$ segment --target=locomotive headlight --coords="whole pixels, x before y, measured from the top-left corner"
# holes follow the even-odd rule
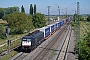
[[[23,44],[26,42],[22,41],[22,45]]]
[[[31,40],[29,43],[30,47],[31,45]]]

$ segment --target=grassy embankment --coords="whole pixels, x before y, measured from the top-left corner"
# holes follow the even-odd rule
[[[85,42],[86,44],[85,39],[90,37],[86,37],[88,36],[88,33],[90,33],[90,22],[86,21],[80,21],[80,49],[81,55],[84,54],[85,54],[86,51],[84,52],[81,51],[86,49],[81,47],[87,46],[85,45],[84,44]],[[73,21],[72,24],[74,27],[75,29],[75,25],[76,25]],[[75,45],[77,46],[79,45]],[[89,47],[85,47],[87,48]],[[88,51],[88,50],[87,49],[87,51]],[[85,56],[84,57],[85,59]],[[78,47],[78,48],[79,48],[79,47]],[[82,57],[82,56],[81,56],[81,57]]]
[[[85,21],[81,21],[80,24],[80,37],[83,38],[87,35],[88,32],[90,32],[90,22]]]

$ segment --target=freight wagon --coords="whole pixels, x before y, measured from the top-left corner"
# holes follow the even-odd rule
[[[55,24],[52,24],[47,26],[51,27],[50,28],[50,34],[53,34],[55,30]]]
[[[45,27],[40,28],[33,32],[28,34],[29,35],[27,35],[23,37],[22,36],[22,41],[21,45],[23,49],[28,49],[33,50],[34,49],[39,45],[53,33],[55,32],[62,27],[65,23],[69,22],[68,17],[66,20],[62,20],[59,22],[53,23],[55,24],[51,24]]]
[[[37,30],[39,30],[43,32],[44,32],[44,39],[48,39],[47,38],[50,34],[50,27],[48,26],[44,27],[41,28]]]

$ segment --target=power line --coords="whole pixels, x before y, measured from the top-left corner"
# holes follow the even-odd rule
[[[76,14],[76,10],[71,10],[75,12],[73,13]]]
[[[65,10],[64,9],[66,10],[66,17],[68,17],[68,8],[69,8],[77,4],[78,3],[75,3],[65,8],[62,8],[61,10]],[[52,6],[48,6],[48,22],[49,20],[50,13],[54,13],[57,12],[57,11],[54,11],[50,12],[50,7]],[[60,6],[59,6],[55,4],[54,5],[58,7],[58,13],[59,17],[60,15],[60,10]],[[48,23],[49,25],[49,22]]]
[[[66,8],[67,8],[67,10],[68,10],[69,7],[73,6],[73,5],[75,5],[76,3],[73,4],[65,8],[63,8],[61,10],[64,10],[64,9],[66,10]],[[48,13],[54,13],[58,11],[53,11]],[[54,5],[56,5],[57,7],[60,8],[58,5],[55,4]],[[60,10],[59,10],[59,13],[60,13]],[[67,11],[68,14],[68,11]],[[50,6],[50,7],[52,7]],[[59,14],[60,15],[60,14]]]
[[[68,17],[68,8],[70,8],[72,6],[76,5],[76,3],[73,4],[67,7],[62,9],[62,10],[66,9],[66,17]]]
[[[53,11],[49,13],[54,13],[58,11]]]
[[[78,3],[75,3],[67,7],[68,8],[73,6],[77,4]]]
[[[54,5],[58,7],[58,13],[59,13],[58,17],[60,17],[60,6],[59,6],[55,4]]]

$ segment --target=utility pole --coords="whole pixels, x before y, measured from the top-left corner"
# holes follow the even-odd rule
[[[7,54],[11,53],[10,52],[10,48],[11,40],[8,40],[10,31],[9,27],[7,25],[6,29],[6,33],[7,41],[6,39],[7,47]]]
[[[68,8],[66,8],[66,19],[68,16]]]
[[[48,6],[48,26],[50,23],[49,19],[50,13],[50,7],[52,6]]]
[[[60,7],[58,5],[54,4],[54,5],[58,7],[58,15],[59,13],[58,17],[60,17]]]
[[[76,14],[76,10],[71,10],[75,12],[73,13]]]
[[[79,45],[79,56],[80,54],[80,21],[79,17],[80,13],[79,2],[77,2],[77,19],[78,17],[77,21],[78,27],[77,25],[78,29],[78,39],[79,43],[78,41]]]
[[[75,53],[76,55],[78,50],[78,55],[81,55],[80,54],[80,17],[79,19],[80,11],[79,2],[77,2],[77,14],[76,18],[77,16],[76,23],[76,45],[78,45],[74,47],[76,47],[76,49]],[[75,13],[76,13],[76,12],[75,11]],[[78,56],[78,57],[79,57],[80,56]]]
[[[76,11],[75,9],[75,13],[76,15]]]
[[[60,8],[58,8],[59,14],[59,18],[60,16]]]
[[[63,8],[62,10],[62,20],[63,18]]]

